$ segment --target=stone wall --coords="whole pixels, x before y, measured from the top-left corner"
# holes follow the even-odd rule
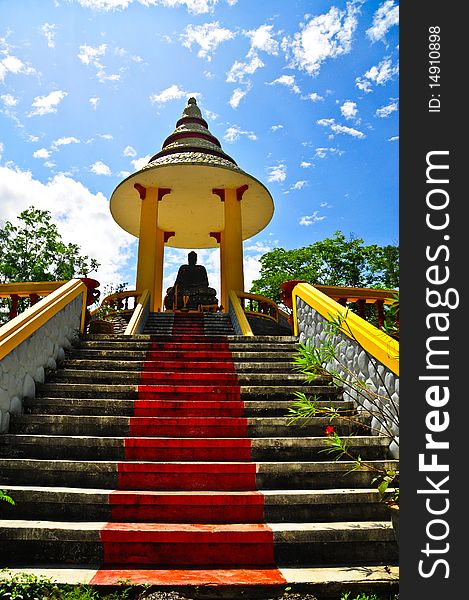
[[[234,308],[230,298],[229,303],[229,314],[231,321],[232,325],[236,335],[243,335],[242,330],[240,325]]]
[[[55,369],[65,358],[65,349],[70,347],[79,334],[82,306],[82,295],[79,295],[64,308],[7,355],[0,362],[0,433],[8,433],[11,414],[22,413],[23,399],[35,397],[36,385],[44,382],[46,369]]]
[[[328,333],[330,329],[329,321],[299,297],[297,297],[297,307],[298,333],[300,342],[305,343],[309,340],[312,346],[320,346],[327,343],[332,344],[337,358],[326,364],[325,368],[340,374],[341,378],[350,381],[352,377],[348,370],[355,374],[362,381],[366,383],[367,388],[379,394],[380,398],[373,401],[379,403],[379,418],[382,422],[373,416],[371,423],[374,433],[392,434],[393,440],[390,446],[391,457],[397,458],[399,454],[399,417],[398,413],[399,401],[399,377],[384,365],[368,355],[358,343],[343,333],[335,331],[332,335]],[[353,399],[359,411],[373,412],[373,406],[370,400],[365,397],[350,386],[344,385],[344,399]]]

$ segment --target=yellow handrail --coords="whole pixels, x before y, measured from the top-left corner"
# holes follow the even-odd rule
[[[236,292],[230,289],[229,295],[229,299],[231,302],[243,336],[252,336],[254,335],[251,328],[241,304],[239,297],[240,292]]]
[[[0,328],[0,360],[8,354],[60,311],[64,307],[81,294],[83,295],[80,331],[83,332],[85,320],[87,289],[86,285],[79,279],[72,279],[50,293],[48,295]]]
[[[236,292],[240,301],[242,308],[246,314],[260,316],[278,322],[278,305],[271,299],[261,295],[244,292]],[[249,311],[244,305],[244,300],[251,300],[257,303],[257,307],[262,310],[253,310],[254,307],[251,301]]]
[[[357,315],[347,309],[315,287],[301,282],[294,287],[292,294],[294,317],[294,334],[298,336],[298,326],[296,298],[300,298],[324,317],[329,320],[339,317],[346,319],[347,327],[340,330],[348,336],[355,340],[370,354],[396,374],[399,375],[399,343],[395,340]]]
[[[28,297],[33,294],[40,296],[46,296],[66,283],[68,281],[48,281],[44,282],[28,282],[6,283],[0,284],[0,298],[5,298],[13,296],[24,297]]]
[[[134,310],[131,318],[125,330],[124,335],[133,335],[135,332],[144,314],[146,306],[147,306],[150,300],[150,295],[149,290],[144,290],[140,296],[138,303]]]
[[[384,304],[392,304],[394,300],[393,296],[397,295],[397,290],[388,290],[369,288],[363,288],[340,286],[334,286],[315,284],[314,287],[333,299],[338,300],[344,299],[348,302],[355,302],[359,300],[363,300],[367,303],[373,304],[377,301],[383,301]]]

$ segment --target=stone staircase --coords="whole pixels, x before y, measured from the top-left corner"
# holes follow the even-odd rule
[[[331,460],[323,450],[327,418],[317,417],[304,427],[289,424],[288,411],[295,389],[318,397],[321,402],[347,411],[352,408],[323,376],[308,385],[290,368],[297,338],[260,336],[250,338],[228,335],[230,324],[220,315],[202,315],[152,314],[145,334],[131,337],[88,335],[68,355],[63,365],[38,387],[38,397],[26,401],[24,414],[14,416],[9,434],[0,436],[0,489],[8,490],[17,506],[0,503],[0,565],[21,568],[39,566],[88,567],[92,584],[110,584],[127,577],[134,582],[168,586],[280,589],[291,584],[303,569],[303,581],[319,568],[334,566],[350,570],[397,564],[397,547],[385,505],[380,502],[368,472],[348,472],[352,463]],[[384,464],[388,439],[369,435],[365,422],[351,442],[363,459]],[[337,418],[334,424],[340,435],[351,433],[346,421]]]

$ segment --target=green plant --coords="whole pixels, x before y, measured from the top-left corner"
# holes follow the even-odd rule
[[[118,580],[119,587],[112,592],[101,594],[97,589],[85,584],[59,584],[45,577],[22,572],[15,573],[6,568],[0,571],[0,600],[119,600],[142,599],[148,591],[148,586],[143,586],[143,591],[140,590],[142,586],[134,587],[129,580]]]
[[[4,490],[0,490],[0,501],[3,501],[8,503],[14,506],[16,504],[15,503],[11,496]]]
[[[348,411],[340,410],[332,405],[324,407],[315,396],[308,397],[302,392],[295,392],[296,400],[289,410],[291,418],[289,424],[299,423],[305,426],[313,417],[324,416],[328,418],[329,424],[326,428],[326,447],[322,451],[335,455],[336,460],[345,457],[354,463],[349,472],[365,469],[375,474],[371,482],[376,485],[383,501],[390,505],[399,505],[399,471],[361,460],[361,456],[351,451],[349,442],[352,436],[342,437],[337,434],[332,423],[338,417],[360,427],[364,426],[365,419],[370,422],[368,426],[372,433],[380,434],[384,431],[390,438],[398,444],[393,428],[399,425],[399,409],[387,387],[378,367],[377,361],[367,353],[369,360],[373,365],[380,380],[380,392],[370,389],[368,385],[341,360],[336,347],[330,338],[339,332],[345,332],[358,343],[346,321],[347,314],[335,318],[331,317],[327,332],[329,339],[319,347],[313,347],[309,341],[305,344],[300,344],[294,360],[294,368],[304,374],[309,384],[319,375],[331,377],[330,384],[336,386],[347,386],[356,392],[357,402],[363,409],[358,414],[355,408]],[[329,368],[331,363],[337,365],[336,369]],[[374,418],[377,423],[377,427],[372,426]]]
[[[378,596],[373,593],[372,594],[364,593],[360,593],[352,598],[351,596],[351,592],[347,592],[342,594],[340,600],[398,600],[398,595],[393,593],[393,594],[385,598],[381,596]]]

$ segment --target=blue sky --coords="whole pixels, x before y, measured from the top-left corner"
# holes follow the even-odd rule
[[[147,162],[173,130],[189,96],[194,94],[212,132],[241,167],[266,184],[274,198],[275,215],[266,229],[245,243],[246,290],[258,273],[260,255],[274,247],[297,248],[331,236],[338,230],[381,245],[398,243],[398,50],[398,3],[394,0],[375,1],[265,0],[0,0],[0,225],[30,205],[50,210],[65,240],[78,243],[84,252],[102,262],[96,276],[102,283],[125,282],[134,287],[137,240],[120,229],[109,214],[108,201],[117,183]],[[165,264],[165,286],[169,286],[188,252],[168,249]],[[199,263],[207,265],[211,285],[218,288],[218,251],[199,251]]]

